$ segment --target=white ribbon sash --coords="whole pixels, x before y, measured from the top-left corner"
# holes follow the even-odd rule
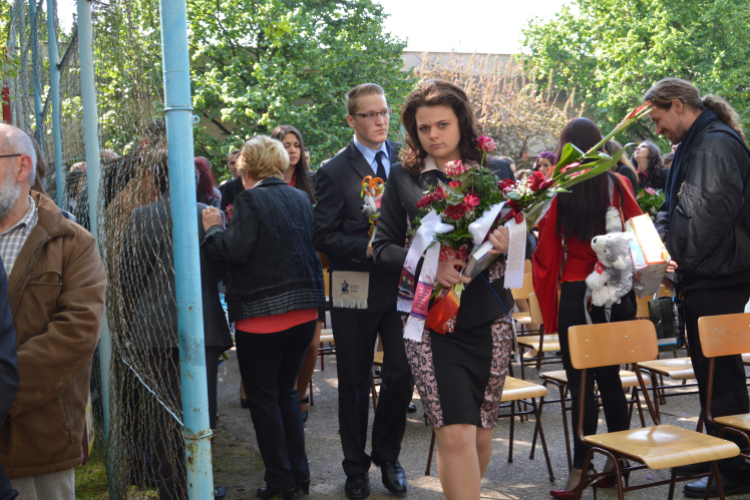
[[[451,225],[442,223],[442,217],[432,210],[423,219],[409,249],[404,265],[399,283],[399,290],[397,306],[398,311],[410,313],[404,332],[404,338],[421,342],[430,296],[432,292],[440,254],[440,243],[434,240],[436,235],[450,232],[455,228]],[[418,281],[415,288],[414,276],[418,262],[427,249]]]

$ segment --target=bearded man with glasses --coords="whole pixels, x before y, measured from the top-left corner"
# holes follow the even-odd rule
[[[387,140],[391,111],[388,107],[384,90],[377,84],[363,84],[352,89],[347,96],[347,123],[354,131],[354,136],[347,147],[317,171],[314,240],[316,249],[331,260],[331,314],[333,334],[336,345],[339,401],[339,423],[344,456],[343,467],[347,477],[345,491],[348,498],[355,499],[366,498],[370,493],[368,472],[372,461],[381,468],[383,485],[396,494],[407,492],[406,477],[398,459],[406,422],[406,412],[412,397],[413,385],[403,342],[403,326],[396,304],[399,275],[386,272],[373,264],[369,234],[369,218],[362,213],[362,182],[365,177],[378,177],[387,182],[392,163],[396,163],[401,144]],[[373,425],[371,456],[366,453],[369,401],[375,341],[379,332],[381,337],[385,363],[381,371],[382,383]]]

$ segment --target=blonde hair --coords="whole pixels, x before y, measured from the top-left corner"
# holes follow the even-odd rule
[[[346,102],[347,114],[353,117],[357,110],[357,102],[359,98],[369,95],[385,95],[385,92],[381,86],[371,83],[367,83],[356,86],[348,92]]]
[[[651,87],[642,100],[663,109],[670,109],[673,101],[678,100],[686,106],[699,111],[707,107],[713,111],[723,121],[737,132],[744,141],[745,137],[738,114],[725,99],[717,96],[707,95],[701,99],[699,89],[690,82],[686,80],[675,78],[667,78],[661,80]]]
[[[254,179],[259,181],[268,177],[284,178],[284,174],[290,163],[289,156],[281,142],[266,136],[258,135],[245,142],[240,152],[237,170],[242,175],[248,175]]]

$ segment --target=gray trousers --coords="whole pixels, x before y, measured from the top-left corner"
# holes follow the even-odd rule
[[[48,474],[24,478],[11,479],[12,488],[19,492],[18,500],[75,500],[75,468],[65,470]]]

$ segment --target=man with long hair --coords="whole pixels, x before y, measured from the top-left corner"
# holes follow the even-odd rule
[[[750,156],[736,111],[722,98],[711,96],[701,97],[698,89],[688,81],[670,78],[660,81],[647,92],[642,100],[652,102],[654,108],[650,114],[656,133],[667,137],[673,145],[679,143],[666,182],[665,201],[657,217],[657,227],[673,260],[669,262],[668,272],[676,272],[676,287],[683,297],[686,328],[693,368],[698,381],[701,411],[705,415],[709,363],[702,350],[698,328],[698,319],[703,316],[742,313],[750,295],[750,240],[747,235],[750,230]],[[714,380],[721,381],[713,386],[712,409],[713,417],[750,413],[750,403],[741,355],[716,358]],[[742,456],[720,461],[719,466],[726,495],[750,493],[750,468]],[[706,489],[707,477],[684,486],[685,496],[703,498]],[[708,463],[678,468],[676,472],[683,475],[708,471]],[[727,439],[736,440],[741,449],[745,443],[729,433]],[[718,429],[708,424],[708,434],[717,435]],[[718,496],[718,489],[713,481],[711,496]]]

